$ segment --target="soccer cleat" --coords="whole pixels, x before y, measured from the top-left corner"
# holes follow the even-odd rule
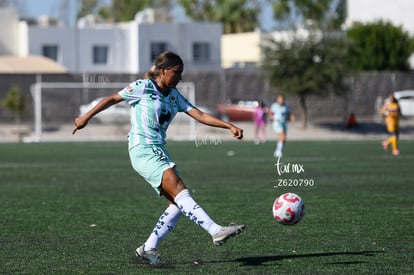
[[[400,153],[401,152],[397,149],[396,149],[392,151],[392,153],[394,156],[398,156]]]
[[[384,150],[387,151],[388,147],[388,142],[387,141],[383,141],[382,144]]]
[[[141,258],[149,262],[150,265],[158,266],[164,264],[164,262],[162,261],[158,252],[156,249],[153,249],[149,251],[144,251],[144,245],[141,245],[141,246],[137,248],[135,252],[136,256]]]
[[[221,228],[219,232],[213,236],[213,243],[218,246],[221,245],[223,245],[229,238],[237,235],[241,233],[245,228],[245,226],[243,225],[229,225],[231,226],[226,226]]]

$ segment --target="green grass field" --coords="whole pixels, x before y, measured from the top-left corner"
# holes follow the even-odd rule
[[[274,144],[254,145],[250,142],[223,142],[218,144],[169,143],[168,148],[195,200],[220,224],[235,222],[248,226],[244,233],[220,247],[213,246],[210,236],[199,227],[182,217],[175,229],[159,247],[160,253],[169,264],[161,268],[152,268],[133,256],[134,249],[146,239],[166,204],[131,168],[125,143],[55,143],[33,144],[0,144],[0,207],[1,211],[0,274],[254,274],[413,274],[414,267],[414,141],[400,141],[401,156],[395,157],[383,151],[379,141],[309,142],[290,141],[285,148],[284,164],[299,164],[305,169],[300,173],[278,174],[272,154]],[[296,226],[281,226],[273,219],[271,210],[274,199],[285,191],[299,194],[305,202],[306,212],[304,219]],[[314,186],[277,187],[280,179],[313,180]],[[234,156],[227,156],[228,151],[234,151]]]

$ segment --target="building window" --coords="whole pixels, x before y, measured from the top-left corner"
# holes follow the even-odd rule
[[[58,61],[58,46],[56,45],[43,45],[42,48],[42,55],[45,57],[49,58],[53,60]]]
[[[107,64],[108,62],[108,46],[93,46],[93,63],[96,64]]]
[[[203,62],[210,61],[210,47],[209,43],[205,43],[202,42],[198,43],[194,43],[193,46],[193,58],[194,62]]]
[[[151,45],[151,54],[150,59],[151,57],[151,62],[154,62],[159,55],[160,54],[168,50],[168,43],[166,42],[152,42]]]

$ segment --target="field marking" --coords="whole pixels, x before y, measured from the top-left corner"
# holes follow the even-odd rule
[[[41,168],[56,167],[61,166],[54,163],[0,163],[0,169],[20,168]]]

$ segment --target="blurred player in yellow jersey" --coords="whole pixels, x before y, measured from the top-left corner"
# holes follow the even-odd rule
[[[381,113],[385,118],[386,127],[389,134],[389,138],[382,143],[385,151],[386,151],[391,143],[392,151],[392,155],[399,155],[398,143],[399,129],[400,107],[397,100],[393,95],[394,94],[389,94],[388,99],[381,109]]]

